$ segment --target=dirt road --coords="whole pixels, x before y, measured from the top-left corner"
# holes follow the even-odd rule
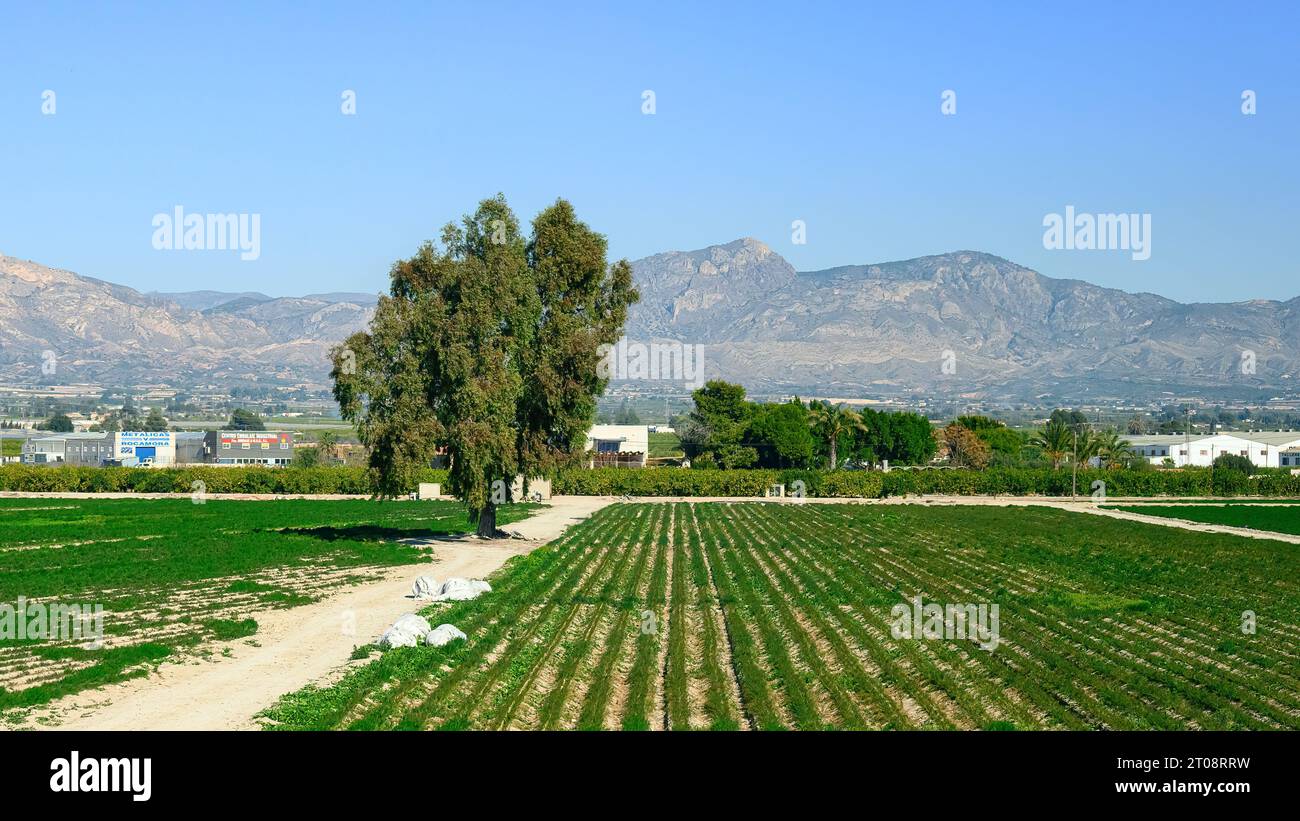
[[[510,557],[531,551],[612,501],[593,497],[562,497],[527,520],[506,526],[527,539],[490,541],[472,539],[432,542],[436,561],[393,568],[379,581],[343,590],[318,603],[289,609],[270,609],[253,614],[259,626],[252,645],[245,639],[216,644],[211,658],[164,664],[150,676],[70,696],[32,713],[26,723],[28,727],[52,726],[58,729],[116,730],[122,729],[189,730],[256,729],[255,716],[283,694],[343,674],[353,648],[373,641],[396,617],[419,607],[409,596],[412,582],[420,574],[442,579],[453,576],[482,578],[501,566]]]

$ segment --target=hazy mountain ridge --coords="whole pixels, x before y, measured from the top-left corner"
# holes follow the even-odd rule
[[[1147,397],[1169,392],[1228,391],[1249,395],[1290,389],[1300,366],[1300,300],[1184,304],[1155,295],[1104,288],[1076,279],[1051,278],[992,254],[964,251],[893,262],[800,272],[762,242],[749,238],[693,251],[657,254],[632,263],[642,299],[629,312],[626,335],[633,340],[673,339],[705,346],[706,374],[744,383],[756,391],[839,395],[926,395],[1025,399],[1040,395]],[[141,293],[131,288],[0,255],[0,381],[7,383],[218,384],[268,380],[325,385],[328,348],[368,324],[378,297],[371,294],[337,293],[275,298],[256,292]],[[42,353],[56,352],[58,374],[41,374]],[[1254,351],[1256,373],[1241,373],[1242,351]],[[955,373],[944,373],[945,352],[951,352]]]
[[[629,312],[629,338],[665,338],[706,345],[706,373],[741,382],[755,390],[831,394],[916,394],[1024,398],[1052,392],[1074,395],[1136,395],[1206,389],[1251,392],[1287,389],[1300,367],[1300,331],[1295,322],[1300,300],[1186,305],[1156,295],[1103,288],[1077,279],[1054,279],[986,252],[962,251],[895,262],[799,272],[761,242],[748,239],[697,251],[660,254],[633,263],[643,300]],[[1241,373],[1242,351],[1254,351],[1255,374]],[[952,351],[953,374],[943,372],[946,351]]]
[[[368,324],[376,300],[332,301],[322,298],[271,298],[263,294],[208,291],[144,294],[128,287],[0,255],[0,381],[7,383],[214,384],[265,381],[323,383],[328,349],[344,337]],[[42,373],[43,351],[55,351],[55,374]]]

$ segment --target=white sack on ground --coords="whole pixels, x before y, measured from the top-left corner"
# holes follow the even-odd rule
[[[413,612],[401,616],[382,634],[377,643],[383,649],[388,649],[396,647],[415,647],[424,635],[430,632],[430,626],[427,620]]]
[[[491,592],[491,587],[487,582],[477,579],[467,579],[459,577],[452,577],[443,582],[432,597],[432,601],[460,601],[472,599],[483,593]]]
[[[412,589],[412,594],[415,599],[431,599],[438,587],[438,583],[433,577],[427,576],[420,576],[414,583]]]
[[[440,647],[458,639],[463,640],[467,639],[466,634],[451,624],[442,624],[433,630],[424,635],[424,640],[425,644],[431,646]]]

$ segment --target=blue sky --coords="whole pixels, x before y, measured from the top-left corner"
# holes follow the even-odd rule
[[[0,16],[0,252],[149,290],[258,290],[274,295],[386,288],[388,266],[483,198],[502,190],[524,221],[561,195],[626,258],[757,236],[804,270],[973,248],[994,253],[1044,272],[1195,302],[1300,296],[1294,251],[1300,182],[1300,51],[1294,44],[1300,15],[1291,4],[1191,3],[736,4],[549,3],[312,5],[228,4],[9,4]],[[188,211],[261,214],[261,256],[250,263],[231,251],[155,251],[151,219],[179,205]],[[1151,214],[1151,258],[1135,262],[1127,252],[1044,250],[1042,220],[1069,205],[1082,212]],[[1244,89],[1256,91],[1258,114],[1240,112]],[[940,113],[941,93],[957,92],[957,114]],[[791,221],[807,225],[807,245],[791,244]],[[356,91],[357,115],[341,114],[341,94]],[[656,114],[642,115],[642,91],[656,92]],[[56,114],[42,114],[42,92],[55,91]]]

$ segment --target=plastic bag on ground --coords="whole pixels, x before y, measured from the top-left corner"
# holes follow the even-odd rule
[[[437,627],[424,635],[424,643],[429,646],[440,647],[458,639],[463,640],[467,639],[466,634],[451,624],[441,624]]]
[[[389,649],[397,647],[414,647],[430,630],[430,625],[426,619],[414,613],[408,613],[401,616],[382,634],[376,644],[383,649]]]
[[[461,601],[475,598],[483,593],[491,592],[491,587],[487,582],[479,579],[467,579],[459,577],[452,577],[443,582],[432,597],[432,601]]]
[[[439,586],[437,580],[430,576],[420,576],[415,581],[412,588],[412,594],[415,599],[429,599],[433,597]]]

